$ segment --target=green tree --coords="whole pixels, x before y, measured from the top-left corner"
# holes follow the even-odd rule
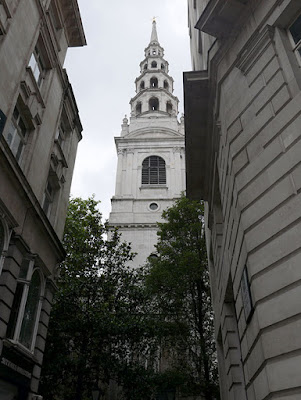
[[[148,307],[148,301],[145,295],[142,282],[143,274],[128,267],[128,263],[134,256],[128,244],[121,242],[117,230],[109,233],[107,225],[102,223],[97,201],[93,197],[86,200],[75,198],[70,200],[63,241],[67,255],[65,260],[60,267],[60,272],[57,282],[57,289],[51,314],[40,388],[45,400],[91,400],[91,389],[96,386],[105,394],[112,379],[123,389],[122,395],[126,399],[151,399],[153,390],[153,371],[142,366],[141,360],[150,360],[156,356],[157,340],[154,325],[145,311]]]
[[[150,269],[146,281],[147,286],[152,295],[155,305],[163,320],[175,323],[178,328],[174,336],[165,336],[161,343],[161,347],[165,353],[165,357],[176,374],[181,372],[178,382],[181,392],[189,391],[191,395],[203,393],[207,400],[218,397],[218,384],[213,321],[213,312],[211,306],[209,275],[207,263],[204,228],[203,203],[189,200],[183,196],[174,205],[163,212],[162,216],[165,222],[159,224],[157,251],[157,257],[149,258]]]

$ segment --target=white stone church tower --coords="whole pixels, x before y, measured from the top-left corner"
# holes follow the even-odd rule
[[[112,209],[109,220],[110,226],[118,226],[124,240],[131,243],[133,251],[137,253],[132,265],[137,266],[145,263],[148,256],[156,251],[154,247],[157,241],[157,230],[156,223],[161,220],[161,214],[163,210],[172,205],[174,200],[180,196],[185,189],[184,119],[178,122],[178,98],[173,95],[173,79],[169,74],[169,64],[164,58],[164,49],[159,45],[155,19],[152,24],[151,40],[145,51],[145,57],[140,64],[140,76],[135,80],[136,94],[130,101],[131,109],[130,121],[125,117],[123,121],[121,135],[115,139],[118,156],[118,162],[115,195],[112,199]]]

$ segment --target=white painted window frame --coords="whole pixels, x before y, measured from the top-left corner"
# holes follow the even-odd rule
[[[8,227],[7,223],[6,223],[4,215],[1,215],[0,213],[0,223],[3,227],[4,231],[4,240],[3,247],[4,248],[0,249],[0,276],[2,273],[3,266],[4,264],[5,256],[5,252],[6,252],[8,248],[11,235],[11,231]]]
[[[28,132],[28,130],[26,126],[25,120],[17,105],[16,105],[14,109],[14,111],[11,117],[10,125],[8,130],[7,133],[10,132],[12,136],[12,140],[9,144],[8,139],[6,136],[6,140],[18,163],[21,161],[24,148],[26,144]],[[19,140],[22,145],[22,148],[20,153],[19,156],[17,152],[16,155],[13,150],[16,138],[17,136]],[[21,120],[26,129],[26,131],[24,135],[22,133],[19,124]],[[18,115],[16,119],[14,115],[15,109],[17,109]]]
[[[43,299],[45,290],[45,281],[44,277],[39,268],[34,266],[34,260],[30,260],[26,278],[24,279],[18,279],[18,283],[19,282],[24,284],[23,289],[22,296],[19,309],[15,328],[12,340],[27,351],[29,350],[33,354],[34,350],[38,328],[42,306]],[[29,288],[31,282],[31,278],[36,270],[40,274],[41,282],[41,286],[38,306],[37,308],[36,319],[34,325],[33,333],[30,348],[28,348],[19,341],[20,337],[21,330],[25,309],[26,304],[28,296]]]
[[[292,47],[292,51],[293,51],[296,57],[300,67],[301,67],[301,55],[299,52],[300,49],[301,51],[301,38],[296,44],[291,33],[290,29],[295,22],[300,18],[301,20],[301,15],[299,15],[290,25],[287,30],[290,42]]]
[[[29,68],[31,68],[32,72],[38,86],[39,87],[40,87],[44,78],[45,72],[45,68],[43,64],[41,53],[38,47],[37,45],[31,55],[28,65]]]

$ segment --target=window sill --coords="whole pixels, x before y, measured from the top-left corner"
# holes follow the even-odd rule
[[[141,190],[148,189],[163,189],[167,190],[168,188],[164,183],[163,185],[157,184],[144,184],[146,185],[141,185],[139,189]]]
[[[7,338],[3,340],[4,346],[8,348],[13,349],[19,353],[21,353],[22,356],[25,357],[33,362],[37,362],[37,360],[32,351],[31,351],[20,343],[12,339],[9,339]]]

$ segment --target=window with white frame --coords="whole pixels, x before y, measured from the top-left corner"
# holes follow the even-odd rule
[[[43,203],[42,207],[46,215],[49,216],[49,215],[51,211],[51,207],[53,203],[55,191],[55,189],[50,179],[48,179],[45,190],[44,195]]]
[[[32,71],[34,77],[39,87],[41,85],[44,75],[45,66],[38,46],[36,46],[33,52],[29,61],[28,67],[30,67]]]
[[[290,36],[293,47],[293,51],[294,51],[297,57],[300,64],[301,64],[301,14],[292,24],[289,28],[289,36]]]
[[[9,322],[8,324],[7,337],[19,343],[31,351],[33,351],[37,332],[42,303],[42,297],[44,290],[44,286],[41,273],[39,269],[34,266],[34,260],[24,259],[21,265],[12,307]]]
[[[150,156],[145,159],[144,160],[142,164],[142,184],[148,184],[159,185],[166,184],[166,170],[165,163],[164,159],[158,156]]]
[[[15,106],[11,120],[11,121],[6,132],[4,132],[4,136],[9,146],[17,161],[19,162],[21,158],[23,149],[26,143],[27,134],[27,130],[24,119],[21,114],[18,106]]]
[[[66,163],[69,154],[71,143],[71,138],[72,126],[66,110],[64,106],[62,112],[56,133],[55,138],[56,145],[57,143],[62,153],[66,159]]]
[[[66,138],[65,128],[64,127],[62,123],[61,123],[58,128],[56,134],[56,140],[59,144],[61,148],[62,150],[63,148],[63,144]]]

